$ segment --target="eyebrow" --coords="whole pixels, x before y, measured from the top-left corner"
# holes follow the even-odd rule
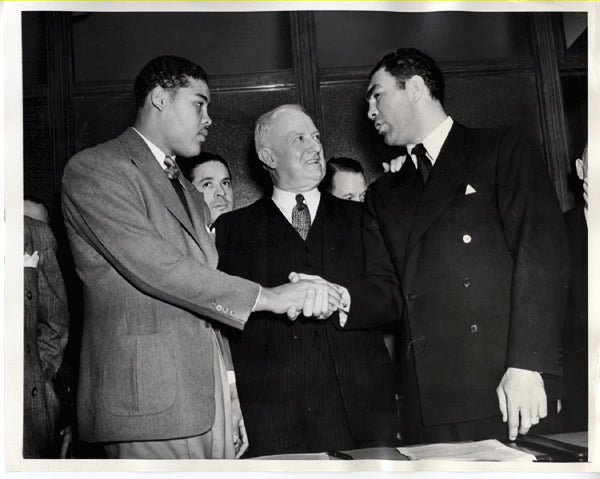
[[[378,85],[379,84],[373,84],[372,86],[368,88],[365,98],[367,101],[371,98],[375,89]]]
[[[205,95],[200,93],[195,93],[195,96],[202,98],[207,104],[210,103],[209,97]]]
[[[212,176],[205,176],[207,177],[202,177],[197,179],[197,181],[201,182],[209,180],[215,180],[216,178]],[[231,180],[231,176],[228,174],[220,181],[227,180]]]

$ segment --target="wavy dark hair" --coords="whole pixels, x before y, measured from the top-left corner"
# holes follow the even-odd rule
[[[154,58],[144,66],[136,78],[134,86],[136,103],[136,108],[139,109],[143,106],[146,98],[150,91],[157,86],[167,89],[173,89],[188,86],[190,78],[208,83],[205,70],[197,64],[187,59],[181,57],[168,55]]]
[[[382,68],[395,77],[399,88],[404,89],[407,80],[413,76],[417,75],[422,77],[431,94],[432,98],[439,100],[443,105],[444,101],[444,92],[445,84],[442,72],[432,58],[426,54],[414,48],[401,48],[384,56],[379,61],[370,73],[369,78],[373,76],[375,72]]]

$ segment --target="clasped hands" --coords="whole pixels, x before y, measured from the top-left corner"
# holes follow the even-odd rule
[[[317,319],[328,319],[335,311],[348,307],[347,300],[344,296],[345,288],[325,280],[319,276],[292,272],[288,277],[290,282],[273,288],[263,289],[264,294],[268,299],[269,307],[265,309],[281,314],[286,314],[290,320],[295,320],[300,314]]]

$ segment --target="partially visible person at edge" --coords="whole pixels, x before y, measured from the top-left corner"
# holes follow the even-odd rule
[[[23,458],[53,458],[66,457],[72,438],[71,426],[61,424],[61,397],[55,387],[54,381],[63,361],[69,333],[69,316],[66,293],[62,274],[56,258],[56,241],[51,229],[48,225],[49,219],[48,209],[42,202],[32,197],[26,197],[24,203],[24,343]]]
[[[575,163],[577,176],[581,180],[583,189],[583,201],[579,202],[574,208],[564,214],[570,248],[572,267],[567,315],[563,339],[564,351],[564,370],[565,396],[563,401],[562,422],[564,431],[581,431],[588,430],[588,220],[588,150],[586,145],[582,157],[577,159]]]

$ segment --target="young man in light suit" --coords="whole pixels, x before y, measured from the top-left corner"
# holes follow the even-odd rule
[[[135,124],[119,137],[75,155],[68,163],[63,180],[63,211],[77,272],[83,283],[85,314],[83,330],[78,398],[79,435],[83,441],[104,443],[108,458],[233,458],[242,454],[248,445],[235,386],[228,343],[218,331],[221,324],[242,329],[252,311],[265,310],[293,315],[302,307],[308,290],[336,304],[338,292],[321,284],[286,285],[262,289],[258,284],[216,271],[218,257],[213,241],[207,230],[211,214],[200,193],[181,175],[174,161],[176,155],[190,157],[198,154],[212,122],[208,114],[210,94],[204,69],[181,57],[166,56],[153,59],[142,69],[135,82],[137,113]],[[322,313],[319,305],[313,312],[318,316]]]

